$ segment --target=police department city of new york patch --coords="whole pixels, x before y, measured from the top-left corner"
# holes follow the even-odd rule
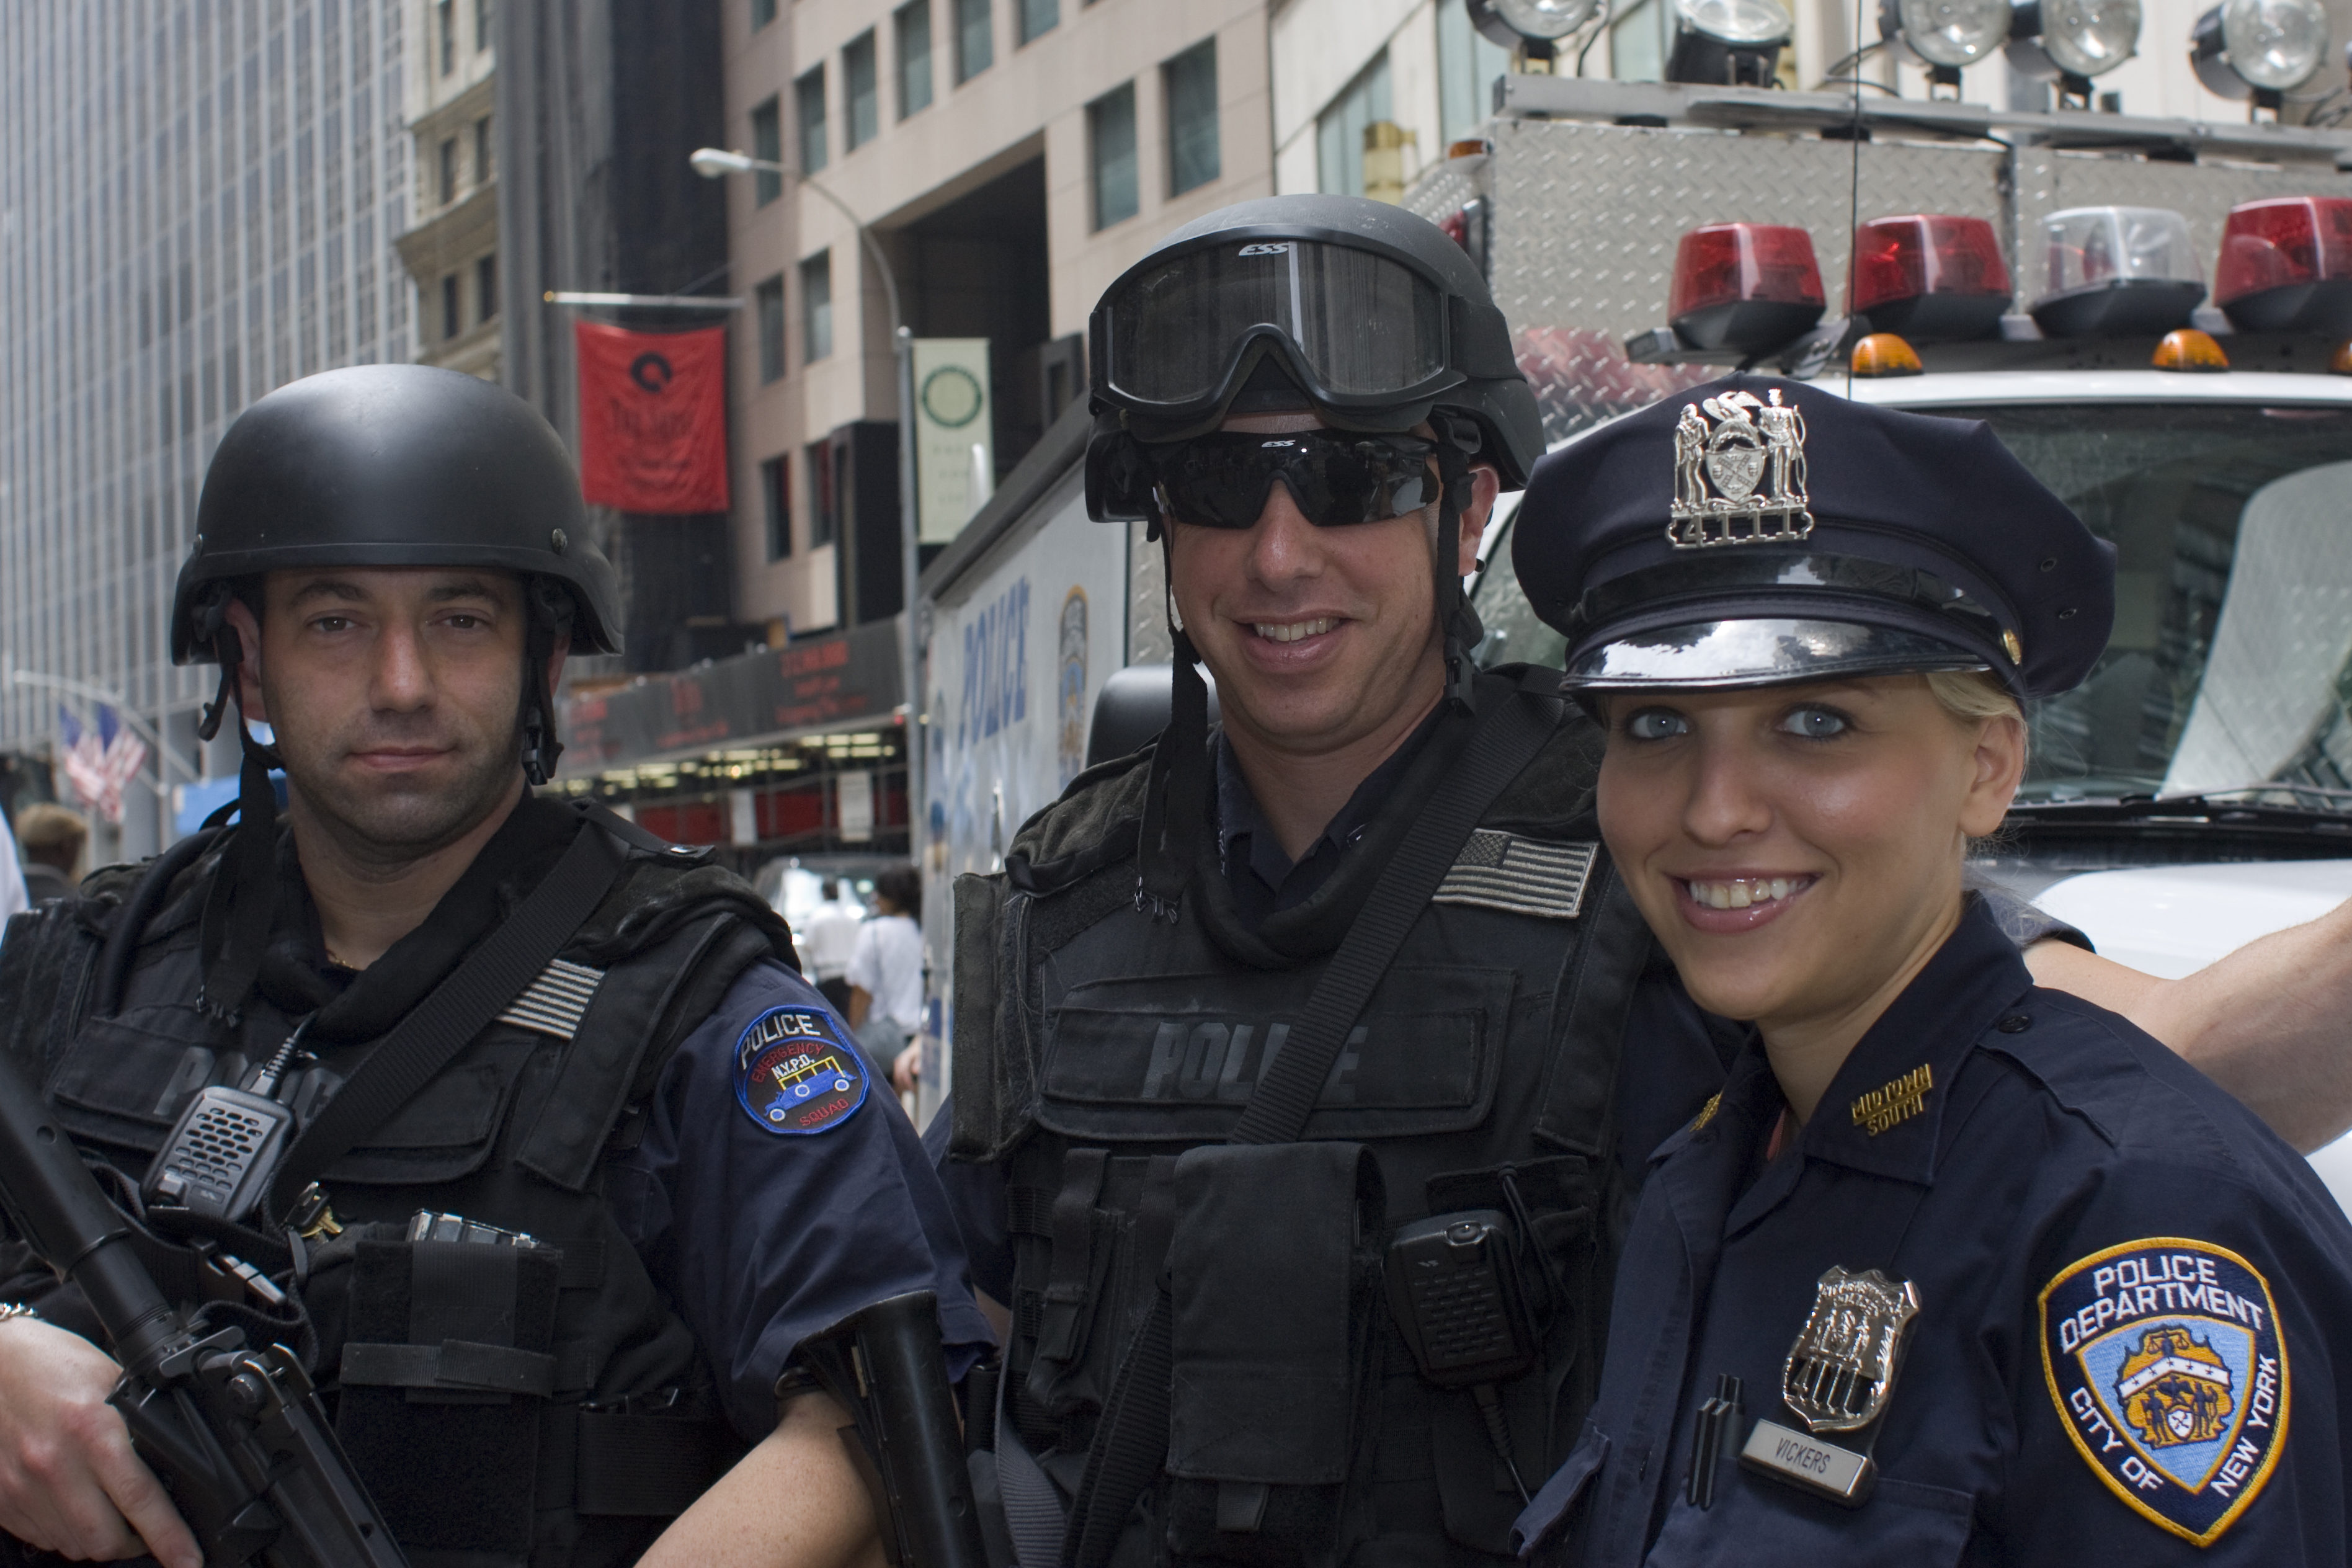
[[[2267,1281],[2247,1260],[2224,1247],[2192,1239],[2151,1237],[2106,1248],[2068,1266],[2041,1293],[2042,1352],[2046,1381],[2062,1421],[2084,1458],[2127,1505],[2165,1530],[2204,1547],[2220,1538],[2253,1501],[2270,1476],[2285,1441],[2289,1405],[2288,1357]]]
[[[843,1038],[835,1017],[824,1008],[789,1005],[770,1008],[755,1018],[740,1036],[735,1052],[733,1076],[735,1095],[747,1115],[762,1129],[780,1135],[814,1135],[842,1124],[865,1103],[869,1089],[869,1072],[856,1048]]]

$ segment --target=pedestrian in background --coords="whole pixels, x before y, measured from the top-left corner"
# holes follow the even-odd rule
[[[809,917],[798,945],[809,976],[828,1004],[845,1016],[849,1011],[851,988],[845,974],[855,951],[863,917],[860,908],[844,898],[841,881],[829,878],[821,884],[822,901]]]
[[[913,1062],[906,1060],[921,1021],[923,996],[919,878],[910,865],[885,870],[877,879],[873,912],[860,926],[845,975],[850,985],[847,1019],[871,1060],[890,1066],[893,1082],[902,1094],[911,1090]]]
[[[16,834],[25,886],[30,903],[62,897],[72,891],[79,879],[76,874],[89,831],[83,818],[69,808],[48,802],[27,806],[19,816]]]

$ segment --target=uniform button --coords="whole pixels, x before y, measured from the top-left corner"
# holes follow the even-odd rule
[[[1995,1028],[2005,1034],[2018,1034],[2030,1029],[2032,1022],[2031,1016],[2023,1014],[2011,1014],[1998,1019]]]

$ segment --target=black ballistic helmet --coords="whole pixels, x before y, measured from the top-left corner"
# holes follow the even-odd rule
[[[1443,230],[1400,207],[1358,196],[1303,195],[1258,199],[1223,208],[1170,234],[1108,289],[1090,319],[1091,405],[1097,418],[1087,458],[1088,510],[1098,521],[1154,517],[1148,471],[1131,444],[1176,441],[1215,429],[1228,414],[1259,406],[1309,407],[1333,428],[1393,434],[1451,413],[1469,425],[1454,439],[1496,467],[1506,490],[1523,487],[1544,447],[1537,403],[1514,357],[1509,330],[1475,262]]]
[[[586,541],[577,473],[559,437],[534,408],[494,384],[457,372],[415,364],[383,364],[327,371],[291,383],[253,404],[227,430],[208,468],[198,508],[198,532],[178,577],[170,630],[173,661],[185,665],[215,658],[221,608],[232,583],[269,571],[310,565],[494,567],[559,584],[567,593],[573,648],[587,653],[619,652],[616,583],[612,564]]]

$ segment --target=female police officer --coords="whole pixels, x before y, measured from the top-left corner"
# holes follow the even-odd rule
[[[1749,1038],[1718,1099],[1657,1150],[1621,1269],[1601,1395],[1577,1447],[1519,1521],[1528,1553],[1596,1564],[2344,1563],[2347,1455],[2337,1395],[2352,1321],[2352,1227],[2301,1161],[2238,1104],[2125,1020],[2042,989],[1961,879],[1967,839],[1996,830],[2025,766],[2021,699],[2066,690],[2093,666],[2111,621],[2113,555],[1979,426],[1879,411],[1792,384],[1736,377],[1672,398],[1540,466],[1527,499],[1517,563],[1537,608],[1569,635],[1568,685],[1608,722],[1598,820],[1613,858],[1696,1005],[1751,1023]]]

